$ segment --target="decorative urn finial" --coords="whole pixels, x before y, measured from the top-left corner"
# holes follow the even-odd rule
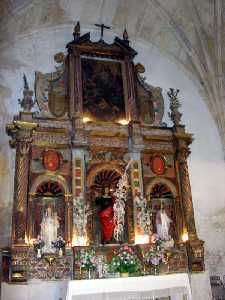
[[[182,125],[180,123],[182,114],[179,111],[179,107],[180,109],[181,105],[177,97],[178,93],[179,93],[179,89],[176,89],[170,88],[170,91],[167,93],[170,99],[170,108],[171,112],[167,113],[174,124],[176,126]]]
[[[75,40],[80,37],[80,23],[78,20],[76,24],[74,27],[74,33],[73,31],[74,40]]]
[[[20,105],[24,112],[30,112],[33,106],[34,106],[34,102],[32,98],[33,96],[33,91],[29,89],[28,83],[27,80],[25,73],[23,76],[24,86],[23,94],[23,98],[22,100],[18,99],[18,101]]]

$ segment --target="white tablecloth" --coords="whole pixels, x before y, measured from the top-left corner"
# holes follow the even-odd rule
[[[90,280],[79,280],[69,281],[68,284],[67,295],[66,300],[149,300],[161,297],[166,297],[170,296],[172,300],[192,300],[189,278],[188,274],[184,273],[180,274],[176,274],[156,276],[133,277],[123,278],[100,279]]]

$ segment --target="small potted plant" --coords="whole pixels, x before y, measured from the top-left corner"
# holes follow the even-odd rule
[[[139,259],[135,253],[134,252],[132,248],[127,245],[125,245],[120,248],[118,252],[115,252],[115,253],[110,264],[109,269],[110,271],[115,273],[118,272],[121,274],[121,277],[128,277],[130,273],[131,274],[138,273],[141,271],[141,263]]]
[[[34,240],[33,243],[34,250],[37,252],[37,258],[41,258],[42,255],[41,250],[44,246],[44,242],[39,234],[37,237],[38,238]]]
[[[63,255],[63,251],[65,247],[66,243],[64,239],[60,236],[59,236],[56,241],[52,242],[53,247],[57,249],[59,252],[59,256],[62,256]]]

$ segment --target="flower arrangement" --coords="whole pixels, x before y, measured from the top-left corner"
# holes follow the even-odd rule
[[[121,241],[123,238],[124,227],[125,219],[125,204],[127,200],[128,180],[128,176],[127,172],[130,165],[131,161],[129,161],[124,171],[124,172],[117,185],[116,191],[114,193],[115,198],[115,202],[113,207],[114,215],[114,224],[115,224],[113,236],[116,241]]]
[[[133,249],[128,246],[129,245],[125,245],[121,247],[118,252],[115,253],[109,266],[109,270],[112,272],[127,273],[138,273],[140,270],[141,272],[141,263],[139,259],[135,253],[134,253]]]
[[[64,239],[60,236],[59,236],[56,241],[53,241],[52,244],[53,247],[59,250],[60,249],[66,248],[65,247],[66,243]]]
[[[148,264],[154,266],[155,272],[156,275],[157,268],[162,264],[167,262],[165,256],[164,249],[162,246],[162,241],[157,234],[153,234],[151,238],[151,242],[152,244],[149,250],[145,253],[144,257],[144,261]]]
[[[95,270],[97,266],[97,258],[96,253],[93,249],[89,249],[85,250],[86,249],[81,249],[77,254],[75,257],[75,261],[78,266],[82,269],[89,270]]]
[[[85,200],[84,195],[81,193],[79,197],[74,198],[73,203],[74,201],[73,220],[76,230],[77,236],[80,237],[85,237],[87,233],[86,232],[86,228],[88,220],[88,218],[92,213],[90,206]]]
[[[144,197],[139,193],[137,193],[135,197],[136,215],[136,220],[138,227],[139,227],[143,230],[144,234],[148,234],[149,236],[152,232],[152,229],[151,214],[150,210],[148,209],[147,202],[146,198]]]
[[[42,240],[40,235],[39,235],[36,237],[38,238],[33,241],[34,250],[37,251],[43,248],[44,246],[44,241]]]

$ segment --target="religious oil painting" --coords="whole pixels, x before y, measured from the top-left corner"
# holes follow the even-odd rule
[[[86,58],[82,58],[82,68],[83,90],[83,101],[84,115],[94,121],[113,122],[118,121],[125,118],[125,107],[124,98],[123,79],[122,72],[121,63],[116,61],[100,60]]]

